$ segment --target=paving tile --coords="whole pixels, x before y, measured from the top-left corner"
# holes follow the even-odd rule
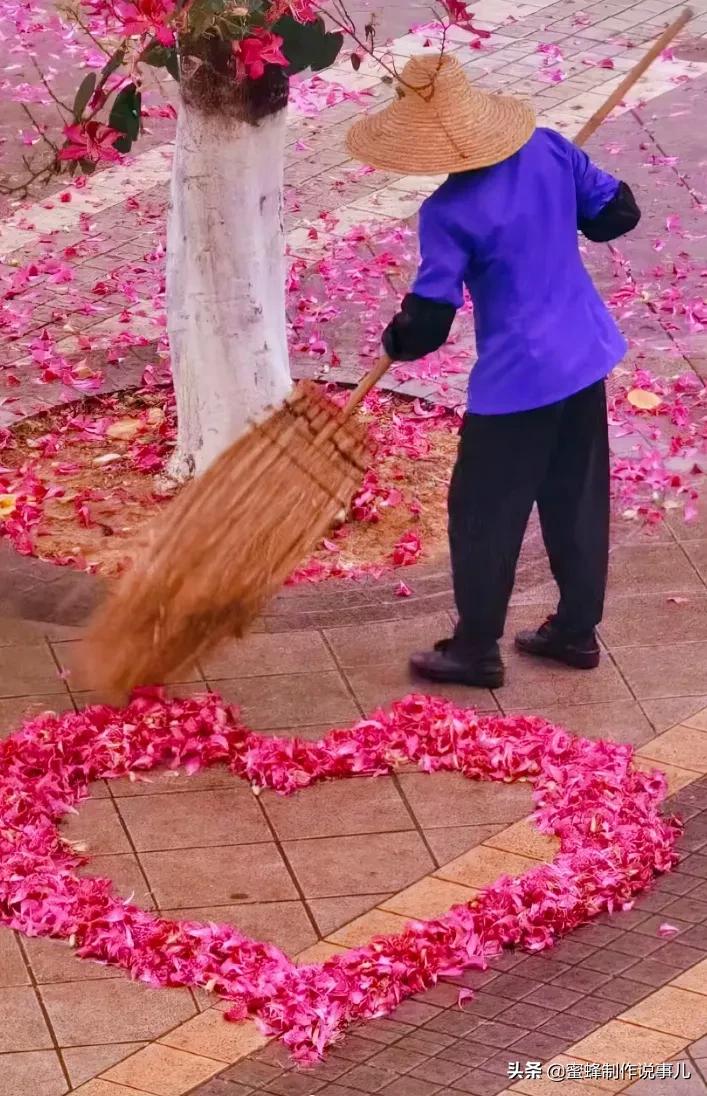
[[[395,1019],[412,1025],[416,1027],[420,1027],[435,1016],[439,1015],[440,1009],[434,1006],[418,1000],[408,999],[400,1004],[391,1015]],[[415,1038],[425,1038],[436,1045],[441,1049],[448,1043],[447,1039],[441,1040],[424,1031],[415,1032]]]
[[[707,996],[674,986],[664,986],[620,1016],[620,1020],[674,1035],[697,1039],[707,1034]]]
[[[0,1096],[63,1096],[67,1089],[66,1082],[57,1053],[51,1050],[20,1053],[4,1053],[1,1060],[0,1079]],[[115,1096],[124,1096],[116,1091]]]
[[[67,941],[57,939],[25,937],[23,941],[25,950],[36,982],[41,985],[56,982],[83,981],[116,978],[123,976],[116,969],[87,959],[80,959]]]
[[[363,1064],[355,1067],[340,1079],[346,1082],[347,1086],[352,1086],[355,1091],[361,1093],[377,1093],[396,1079],[396,1074],[367,1064]],[[282,1079],[289,1084],[289,1075]]]
[[[665,762],[703,773],[707,772],[707,734],[689,727],[679,726],[665,732],[642,747],[640,753],[641,757],[649,758],[657,763]]]
[[[703,694],[707,688],[707,641],[645,647],[630,647],[617,649],[614,656],[620,669],[638,699]]]
[[[698,640],[707,639],[707,594],[693,590],[682,599],[670,600],[664,593],[640,594],[609,599],[606,612],[600,628],[601,639],[612,649],[625,646],[643,646],[653,644],[679,643],[687,638]]]
[[[157,1096],[181,1096],[196,1085],[214,1076],[220,1068],[219,1063],[208,1058],[155,1043],[144,1048],[110,1069],[105,1074],[104,1080],[153,1093]]]
[[[357,699],[363,710],[368,713],[382,707],[387,708],[395,701],[413,692],[421,690],[422,686],[411,678],[404,660],[391,663],[383,663],[346,670],[346,676]],[[497,706],[492,693],[488,690],[456,685],[435,684],[434,695],[446,698],[464,707],[472,707],[482,711],[498,711]]]
[[[142,1048],[146,1044],[138,1042],[126,1042],[122,1043],[112,1043],[66,1048],[61,1052],[72,1084],[75,1088],[106,1070],[124,1058]]]
[[[331,726],[346,725],[360,718],[360,714],[339,674],[334,671],[314,674],[274,675],[266,677],[225,680],[215,679],[209,681],[226,701],[240,705],[244,722],[255,730],[312,724],[327,723]]]
[[[434,874],[438,877],[472,887],[479,888],[494,882],[503,875],[516,876],[538,866],[538,862],[525,857],[484,846],[479,846],[446,865]]]
[[[265,1091],[276,1096],[314,1096],[322,1091],[325,1082],[314,1081],[311,1077],[300,1074],[283,1074],[282,1078],[277,1078],[268,1085]]]
[[[267,1045],[268,1039],[260,1033],[253,1022],[232,1023],[226,1020],[222,1012],[211,1009],[194,1017],[162,1037],[160,1043],[187,1052],[229,1063],[233,1063]]]
[[[20,728],[23,722],[46,711],[61,713],[74,710],[69,692],[65,690],[28,697],[8,698],[0,700],[0,738],[4,738]]]
[[[681,549],[676,545],[654,545],[645,544],[615,547],[611,554],[609,582],[609,600],[616,595],[640,591],[644,595],[653,592],[663,592],[667,594],[683,594],[691,590],[702,592],[700,582]]]
[[[156,990],[125,980],[120,979],[111,981],[77,982],[41,986],[40,992],[59,1046],[83,1046],[93,1043],[140,1041],[155,1039],[169,1029],[194,1015],[195,1007],[188,991],[180,989]]]
[[[409,919],[389,912],[377,910],[372,910],[349,923],[331,934],[330,941],[348,948],[352,948],[368,944],[375,937],[401,934],[404,930]]]
[[[598,972],[617,975],[636,964],[636,955],[624,955],[613,950],[601,949],[593,953],[581,963],[582,968]]]
[[[532,809],[531,791],[528,785],[491,782],[472,781],[456,773],[403,773],[398,777],[402,790],[420,825],[425,830],[437,828],[440,824],[465,825],[484,823],[507,824],[523,817]]]
[[[535,822],[531,819],[521,819],[489,839],[485,844],[502,850],[550,863],[560,851],[560,843],[558,838],[540,832]]]
[[[467,826],[459,826],[430,829],[425,829],[425,837],[437,862],[441,866],[477,845],[484,843],[487,839],[506,827],[502,823]]]
[[[466,904],[473,900],[477,892],[471,888],[428,876],[381,903],[381,908],[410,918],[427,919],[440,916],[456,905]]]
[[[30,980],[29,975],[15,935],[11,930],[3,926],[0,930],[0,991],[5,987],[29,985]]]
[[[66,817],[61,824],[61,833],[66,840],[81,843],[90,855],[128,853],[132,851],[114,803],[111,799],[90,799],[80,805],[78,814]]]
[[[692,1076],[688,1079],[678,1078],[674,1073],[672,1078],[661,1079],[647,1079],[638,1081],[631,1085],[626,1091],[631,1096],[672,1096],[677,1092],[681,1096],[707,1096],[707,1085],[694,1067],[693,1063],[687,1061],[686,1065]]]
[[[57,667],[48,646],[44,644],[20,644],[10,647],[0,647],[0,697],[27,697],[32,698],[40,694],[60,693],[62,684]]]
[[[680,968],[650,958],[646,958],[632,965],[630,969],[630,978],[635,981],[643,982],[647,985],[657,988],[666,984],[680,975]]]
[[[283,848],[305,894],[312,898],[351,894],[361,894],[400,890],[435,867],[418,833],[413,830],[392,833],[283,842]]]
[[[232,1081],[247,1087],[259,1088],[278,1077],[282,1071],[278,1068],[267,1063],[245,1059],[225,1071],[221,1076],[224,1081]]]
[[[620,1020],[613,1020],[588,1037],[573,1045],[572,1053],[582,1060],[605,1063],[636,1062],[658,1063],[669,1059],[684,1049],[690,1039],[685,1037],[659,1032]]]
[[[297,965],[303,965],[320,964],[337,955],[341,955],[348,950],[347,946],[340,946],[332,943],[326,940],[321,940],[297,955]]]
[[[687,697],[672,697],[653,699],[644,699],[640,702],[642,708],[658,734],[678,724],[689,724],[692,717],[707,706],[707,696],[691,696]]]
[[[425,1055],[410,1051],[403,1051],[394,1046],[380,1052],[369,1061],[372,1066],[391,1071],[396,1074],[404,1074],[409,1072],[414,1068],[424,1063]]]
[[[668,794],[671,795],[676,793],[686,786],[691,784],[696,778],[695,772],[672,765],[664,761],[657,763],[649,758],[644,758],[639,751],[634,757],[634,763],[636,767],[647,771],[657,768],[663,773],[667,780]]]
[[[707,958],[686,970],[676,978],[674,984],[676,987],[707,995]]]
[[[508,660],[507,683],[502,692],[501,699],[505,711],[519,709],[599,703],[630,698],[629,690],[611,661],[605,657],[597,669],[588,673],[581,673],[566,667],[555,665],[510,652]]]
[[[416,650],[428,647],[436,640],[450,634],[450,621],[446,612],[409,619],[325,629],[325,635],[340,665],[346,670],[364,666],[375,666],[382,663],[406,662],[409,654]]]
[[[411,824],[410,816],[391,776],[373,779],[361,778],[329,782],[302,790],[296,796],[286,799],[271,793],[263,793],[260,799],[272,824],[281,840],[312,837],[325,837],[409,829]]]
[[[110,879],[115,893],[130,900],[144,908],[153,909],[154,905],[148,884],[136,855],[132,853],[92,856],[88,863],[79,870],[80,875],[101,877]]]
[[[648,718],[644,713],[639,703],[633,700],[618,700],[614,701],[583,704],[551,705],[542,708],[522,709],[517,714],[540,715],[582,737],[628,742],[638,746],[652,738],[654,733]],[[673,726],[680,719],[673,719],[668,725]]]
[[[137,852],[259,842],[270,840],[270,830],[255,797],[249,789],[236,786],[231,789],[218,789],[161,795],[124,798],[118,801],[118,808]]]
[[[463,1015],[480,1020],[492,1020],[513,1006],[513,1000],[496,994],[494,983],[489,987],[479,991],[473,999],[464,1003],[463,1010]],[[446,1004],[449,1005],[454,998],[446,997]]]
[[[467,1072],[465,1067],[455,1063],[445,1061],[439,1058],[434,1058],[425,1062],[411,1071],[410,1076],[415,1078],[448,1085],[452,1084]]]
[[[322,936],[328,936],[362,914],[378,906],[391,896],[388,892],[370,895],[356,895],[328,898],[313,899],[308,901],[308,905]]]
[[[690,726],[700,730],[707,731],[707,707],[706,707],[691,715],[691,716],[683,721]]]
[[[294,885],[275,844],[264,844],[223,846],[194,850],[180,850],[142,853],[140,859],[160,908],[192,908],[198,905],[230,905],[235,903],[293,899],[297,897]]]
[[[423,1003],[435,1006],[450,1008],[457,1007],[461,990],[457,983],[452,983],[445,980],[441,980],[434,986],[420,995],[418,999]]]
[[[650,988],[643,983],[633,981],[628,975],[624,977],[614,977],[607,983],[596,990],[596,996],[619,1002],[625,1005],[633,1005],[645,998],[650,992]]]
[[[599,1024],[606,1023],[620,1014],[622,1007],[619,1003],[601,999],[590,995],[582,998],[568,1008],[568,1013],[595,1021]]]
[[[0,992],[0,1053],[19,1051],[39,1050],[49,1048],[53,1045],[35,990],[30,987],[7,987]]]
[[[317,937],[302,903],[298,901],[269,902],[172,909],[164,908],[163,915],[178,920],[231,924],[247,936],[274,944],[290,956],[294,956],[315,942]]]
[[[224,679],[334,670],[335,662],[320,634],[314,630],[278,633],[253,633],[240,640],[229,641],[202,659],[201,664],[205,677],[209,679]]]

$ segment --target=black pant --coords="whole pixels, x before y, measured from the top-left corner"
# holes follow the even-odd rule
[[[449,491],[449,532],[455,595],[459,617],[456,637],[465,644],[489,644],[502,636],[519,554],[533,504],[537,502],[545,546],[560,593],[556,624],[571,636],[589,634],[601,620],[606,586],[609,544],[609,450],[605,386],[603,380],[558,403],[526,412],[498,415],[466,414],[461,430],[460,447]]]

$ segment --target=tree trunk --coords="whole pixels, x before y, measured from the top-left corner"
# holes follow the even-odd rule
[[[173,165],[167,247],[167,322],[178,417],[178,440],[168,473],[177,482],[203,471],[232,442],[285,398],[291,388],[285,320],[285,270],[282,194],[286,115],[281,93],[260,115],[223,103],[204,105],[184,93],[179,113]]]

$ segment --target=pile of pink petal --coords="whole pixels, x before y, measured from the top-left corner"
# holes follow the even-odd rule
[[[25,934],[69,939],[79,956],[121,968],[146,985],[202,987],[233,1003],[229,1019],[255,1018],[263,1031],[281,1038],[299,1061],[314,1061],[354,1023],[388,1014],[404,999],[470,968],[482,969],[507,945],[539,952],[602,911],[627,910],[658,873],[670,870],[677,860],[674,845],[680,824],[660,816],[659,805],[667,792],[664,775],[634,770],[631,746],[576,737],[540,718],[484,716],[437,698],[411,695],[348,729],[334,730],[318,741],[266,737],[250,732],[215,694],[169,701],[156,691],[142,691],[122,710],[97,705],[75,714],[37,716],[0,744],[0,922]],[[92,780],[145,776],[157,768],[182,769],[190,774],[219,763],[254,787],[289,795],[324,780],[388,775],[403,763],[415,763],[422,772],[457,772],[472,780],[529,781],[532,785],[537,829],[560,839],[560,850],[552,864],[540,863],[519,877],[501,877],[474,900],[430,921],[411,921],[403,931],[317,964],[298,967],[275,947],[252,940],[230,925],[172,921],[115,896],[109,880],[78,874],[85,859],[62,840],[57,823],[85,799]]]

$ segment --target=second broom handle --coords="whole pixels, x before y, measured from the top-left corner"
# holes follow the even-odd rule
[[[606,101],[585,124],[576,136],[574,143],[581,147],[587,141],[610,113],[623,99],[626,94],[693,16],[693,10],[687,6],[681,14],[660,36],[644,56],[631,70]]]

